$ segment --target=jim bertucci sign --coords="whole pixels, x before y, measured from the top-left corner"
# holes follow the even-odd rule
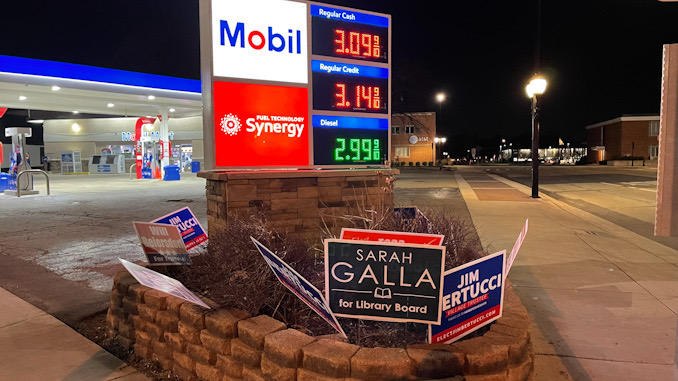
[[[120,261],[123,265],[137,281],[143,285],[169,294],[209,309],[210,307],[202,301],[202,300],[189,290],[179,281],[154,271],[119,258]]]
[[[327,239],[325,245],[326,296],[331,309],[337,316],[375,320],[402,322],[439,323],[445,248],[441,246],[435,246],[415,244],[401,244],[331,239]]]
[[[484,257],[447,271],[444,278],[442,305],[442,316],[440,325],[429,325],[429,343],[450,343],[502,317],[502,305],[504,289],[503,285],[505,260],[505,250]]]
[[[189,250],[194,247],[207,241],[207,235],[198,220],[188,206],[152,221],[154,223],[159,223],[173,225],[178,227],[187,250]]]
[[[316,288],[307,280],[262,244],[252,237],[251,238],[255,245],[275,275],[281,283],[324,319],[328,323],[345,337],[346,335],[323,297],[321,292]]]
[[[180,232],[178,226],[158,223],[138,222],[134,221],[133,224],[145,254],[150,265],[176,265],[191,264],[191,260],[188,253]]]

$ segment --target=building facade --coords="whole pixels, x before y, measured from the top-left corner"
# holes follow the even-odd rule
[[[434,140],[436,135],[436,114],[433,112],[423,112],[419,113],[392,114],[391,147],[391,155],[392,161],[408,164],[436,162],[440,155],[436,155],[436,144]]]
[[[650,160],[657,159],[659,152],[658,138],[659,134],[659,116],[655,115],[648,116],[624,116],[585,127],[587,132],[588,163],[595,163],[610,160],[620,160],[625,158],[640,157]]]

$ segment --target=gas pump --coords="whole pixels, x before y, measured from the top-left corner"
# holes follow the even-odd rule
[[[143,126],[148,125],[153,125],[155,118],[148,118],[142,117],[137,120],[135,128],[135,139],[136,147],[135,151],[136,161],[136,167],[137,179],[152,179],[157,170],[157,151],[155,147],[158,139],[156,138],[156,142],[153,141],[154,137],[152,134],[144,134],[143,130]]]
[[[36,194],[39,192],[33,190],[33,178],[30,174],[19,179],[21,182],[17,184],[17,177],[19,173],[25,170],[31,169],[27,151],[26,150],[26,138],[32,136],[32,129],[29,127],[9,127],[5,129],[5,137],[12,137],[12,141],[10,153],[10,161],[9,172],[11,176],[11,185],[15,185],[16,189],[20,189],[24,194],[31,193]]]

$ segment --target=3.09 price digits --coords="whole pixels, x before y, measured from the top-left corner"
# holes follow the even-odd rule
[[[349,108],[352,106],[357,109],[363,108],[379,110],[382,104],[381,91],[380,86],[366,86],[356,85],[350,94],[355,95],[354,99],[354,103],[347,99],[347,85],[343,83],[335,83],[335,107],[342,108]]]
[[[340,29],[335,29],[335,52],[342,55],[356,56],[370,58],[379,58],[381,55],[382,48],[380,43],[381,39],[379,35],[350,31],[348,33],[348,38],[346,30]]]
[[[334,159],[337,162],[349,162],[372,161],[377,161],[381,160],[380,147],[380,139],[360,138],[335,138]]]

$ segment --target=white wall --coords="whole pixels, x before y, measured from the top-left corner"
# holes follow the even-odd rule
[[[109,145],[133,145],[133,142],[122,142],[122,132],[134,133],[137,117],[133,118],[70,119],[54,120],[46,120],[43,125],[44,129],[43,135],[45,147],[45,154],[51,158],[58,159],[62,150],[80,150],[84,159],[91,155],[99,153],[101,147]],[[202,116],[183,118],[169,118],[169,131],[174,131],[173,144],[191,144],[195,147],[199,147],[202,152]],[[72,130],[73,123],[78,123],[80,131],[76,132]],[[158,131],[160,122],[156,120],[153,131]],[[201,152],[199,157],[203,156]]]

